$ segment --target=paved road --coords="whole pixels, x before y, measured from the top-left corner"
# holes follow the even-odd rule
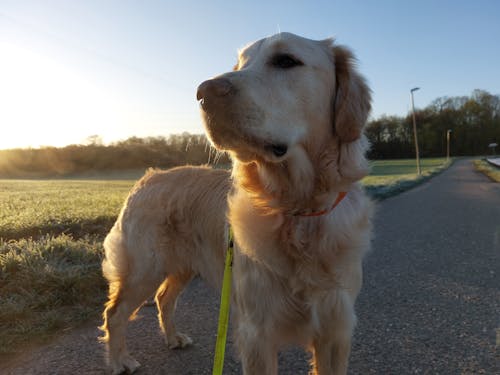
[[[359,324],[356,332],[349,374],[500,374],[500,347],[495,349],[496,333],[500,326],[500,186],[473,170],[470,161],[459,161],[441,175],[413,190],[380,203],[375,222],[376,237],[373,250],[365,263],[365,283],[357,305]],[[210,374],[215,337],[218,296],[196,280],[185,293],[178,307],[178,327],[197,341],[192,348],[182,351],[169,351],[164,348],[157,326],[154,307],[143,307],[138,320],[130,324],[129,345],[133,354],[143,365],[140,374],[172,374],[187,375]],[[68,334],[47,347],[33,350],[13,367],[0,369],[0,373],[23,374],[103,374],[102,346],[96,342],[97,331],[95,325]],[[299,349],[290,349],[280,356],[280,374],[307,374],[307,358]],[[224,374],[240,374],[239,366],[230,347]]]

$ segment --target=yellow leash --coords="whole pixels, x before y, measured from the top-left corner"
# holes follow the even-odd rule
[[[213,375],[222,375],[223,369],[227,335],[229,316],[231,289],[232,269],[234,245],[233,240],[233,235],[231,227],[229,227],[229,232],[228,247],[226,255],[222,289],[220,307],[218,328],[213,370]]]

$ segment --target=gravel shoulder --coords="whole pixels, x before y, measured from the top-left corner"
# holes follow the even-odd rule
[[[357,304],[358,322],[351,358],[349,374],[500,374],[500,348],[495,346],[500,326],[500,184],[492,182],[474,169],[469,160],[460,160],[440,175],[412,190],[379,203],[376,217],[373,250],[366,259],[364,285]],[[142,366],[139,374],[173,374],[186,375],[211,374],[212,356],[215,343],[218,295],[196,279],[182,296],[178,305],[177,324],[180,331],[188,333],[196,342],[187,350],[167,350],[159,333],[155,307],[143,307],[137,319],[129,325],[128,337],[129,349]],[[26,350],[15,358],[0,365],[0,374],[104,374],[104,348],[96,339],[100,334],[96,327],[101,322],[92,322],[88,326],[69,332],[43,347]],[[307,357],[299,349],[289,349],[280,355],[280,374],[308,374]],[[241,374],[240,368],[230,340],[224,374]]]

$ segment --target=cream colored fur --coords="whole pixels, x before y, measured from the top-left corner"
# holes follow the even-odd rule
[[[103,272],[109,283],[109,297],[104,314],[104,323],[101,329],[106,333],[102,340],[107,343],[109,365],[114,375],[125,371],[134,372],[140,365],[127,352],[125,341],[125,331],[127,322],[148,297],[156,292],[155,298],[158,309],[158,318],[168,348],[182,348],[193,342],[187,335],[177,332],[173,321],[176,299],[184,288],[195,275],[200,275],[217,289],[221,284],[225,249],[227,244],[227,225],[225,217],[230,180],[230,172],[203,167],[183,167],[165,171],[149,170],[143,178],[138,181],[130,193],[116,222],[104,242],[105,256],[103,263]]]
[[[362,260],[370,244],[372,206],[357,182],[368,172],[364,153],[368,144],[362,133],[370,108],[370,91],[355,69],[351,52],[330,40],[314,41],[285,32],[254,43],[242,50],[235,70],[200,84],[198,92],[207,133],[216,148],[229,152],[233,159],[232,179],[226,172],[190,167],[164,172],[150,172],[136,185],[105,242],[106,256],[102,269],[110,284],[110,298],[104,313],[104,339],[108,344],[110,363],[115,374],[125,370],[134,371],[139,365],[126,351],[124,333],[127,319],[158,286],[157,299],[161,326],[169,346],[182,347],[192,342],[186,335],[176,332],[171,320],[177,296],[195,274],[200,274],[215,286],[219,286],[222,275],[226,228],[225,213],[234,232],[236,245],[233,271],[236,339],[245,375],[277,374],[277,353],[285,345],[298,344],[312,351],[312,374],[346,374],[352,334],[356,322],[354,304],[362,283]],[[340,191],[348,191],[347,197],[333,210],[329,210]],[[327,210],[325,215],[309,217],[301,215]]]

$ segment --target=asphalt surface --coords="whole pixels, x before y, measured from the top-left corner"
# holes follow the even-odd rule
[[[500,184],[492,182],[474,170],[469,160],[455,162],[450,169],[415,189],[379,203],[376,217],[373,250],[366,259],[364,285],[357,304],[358,321],[348,374],[500,374]],[[211,374],[212,359],[215,342],[218,299],[217,293],[209,289],[199,280],[195,280],[181,298],[178,305],[177,324],[179,330],[190,335],[196,341],[190,349],[170,351],[166,348],[159,333],[155,307],[143,307],[137,320],[129,324],[128,343],[132,355],[143,365],[137,374],[173,374],[186,375]],[[104,374],[103,346],[95,340],[99,333],[94,322],[91,326],[71,332],[47,346],[28,351],[11,362],[0,365],[0,374]],[[301,350],[292,348],[280,354],[280,374],[300,375],[308,372],[307,357]],[[224,374],[242,374],[230,340]]]

